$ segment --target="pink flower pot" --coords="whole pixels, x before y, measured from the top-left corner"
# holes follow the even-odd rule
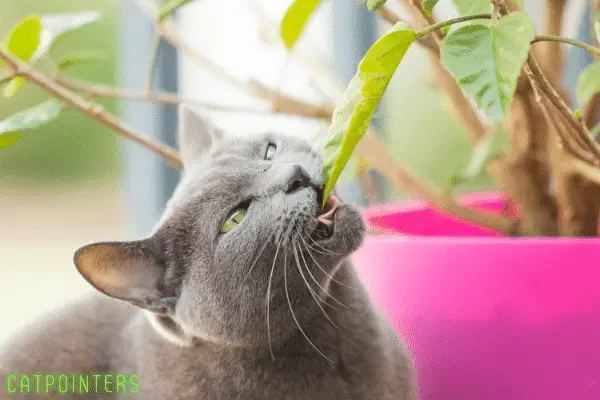
[[[415,360],[421,400],[600,400],[600,257],[600,239],[569,238],[510,238],[437,213],[422,202],[369,208],[364,213],[367,222],[375,226],[400,231],[402,235],[370,235],[354,256],[355,265],[370,294],[407,342]],[[501,212],[502,200],[496,193],[465,196],[465,204]]]

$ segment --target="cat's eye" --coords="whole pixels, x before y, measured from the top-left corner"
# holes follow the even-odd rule
[[[221,233],[226,233],[236,228],[242,221],[245,217],[247,213],[247,209],[240,207],[235,210],[229,215],[227,219],[223,224],[220,230]]]
[[[274,156],[276,149],[276,145],[272,143],[269,143],[267,146],[264,157],[265,160],[272,160]]]

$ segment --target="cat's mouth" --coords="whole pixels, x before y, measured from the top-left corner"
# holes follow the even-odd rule
[[[334,214],[341,204],[341,202],[334,195],[330,195],[325,203],[325,207],[319,208],[315,220],[317,224],[313,232],[314,239],[325,239],[329,238],[333,235],[334,229]]]

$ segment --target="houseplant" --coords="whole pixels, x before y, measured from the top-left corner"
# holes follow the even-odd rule
[[[436,0],[406,2],[415,17],[410,26],[404,23],[381,1],[368,1],[368,6],[395,25],[390,32],[378,40],[367,54],[337,107],[310,104],[255,83],[245,83],[214,67],[212,71],[252,95],[272,102],[272,111],[332,120],[324,150],[327,191],[333,187],[352,155],[362,167],[379,170],[393,185],[403,187],[424,198],[427,204],[375,207],[364,212],[372,233],[355,257],[357,267],[373,296],[408,340],[416,359],[422,398],[432,400],[452,398],[469,399],[596,399],[600,393],[600,351],[595,343],[600,329],[600,303],[596,300],[600,283],[593,261],[597,243],[600,191],[600,148],[593,138],[600,71],[596,63],[581,74],[578,94],[584,110],[571,110],[560,82],[563,60],[561,42],[584,48],[598,57],[600,50],[592,45],[558,36],[564,16],[565,0],[548,0],[545,35],[536,35],[532,22],[515,1],[454,1],[462,16],[438,22],[431,16]],[[472,161],[460,172],[449,171],[448,188],[434,188],[394,161],[368,124],[391,78],[410,46],[421,45],[427,49],[441,86],[448,95],[474,149]],[[174,104],[183,101],[173,94],[156,92],[151,89],[136,93],[69,79],[64,71],[89,57],[83,53],[65,60],[54,60],[55,70],[41,73],[37,62],[47,57],[53,39],[95,20],[90,14],[55,20],[31,16],[17,25],[0,53],[7,74],[0,78],[9,97],[25,80],[47,91],[53,98],[0,123],[0,143],[7,146],[17,141],[21,131],[57,118],[66,106],[82,113],[161,155],[176,168],[182,166],[176,151],[143,137],[92,101],[97,97],[130,98]],[[170,14],[191,0],[175,0],[158,9],[152,1],[139,0],[146,12],[157,21],[157,39],[167,40],[196,60],[207,61],[181,40]],[[281,23],[282,42],[291,50],[320,0],[300,0],[293,2]],[[495,180],[501,192],[462,201],[452,198],[453,184],[476,177],[485,167]],[[39,44],[44,31],[47,45]]]

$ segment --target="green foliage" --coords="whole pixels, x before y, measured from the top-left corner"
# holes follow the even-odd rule
[[[167,18],[174,12],[181,7],[195,0],[171,0],[173,1],[168,1],[166,4],[161,7],[159,14],[159,22],[162,22]]]
[[[486,13],[491,13],[493,9],[492,3],[488,0],[453,0],[454,3],[460,15],[464,16],[469,15],[481,14]]]
[[[599,41],[600,43],[600,14],[596,14],[594,17],[594,29],[597,41]]]
[[[89,11],[87,12],[47,15],[40,17],[36,15],[27,17],[17,24],[9,36],[7,48],[10,52],[23,61],[30,61],[34,62],[48,53],[57,39],[66,33],[77,29],[96,21],[100,18],[100,13],[95,11]],[[25,81],[22,77],[16,77],[7,86],[4,91],[4,97],[12,97],[19,89]]]
[[[441,55],[442,63],[452,75],[456,78],[463,89],[488,116],[496,121],[502,121],[509,109],[516,87],[517,81],[527,57],[531,41],[534,37],[534,24],[526,13],[514,12],[498,20],[496,24],[490,27],[476,24],[464,26],[448,34],[442,44]]]
[[[34,15],[26,18],[19,22],[13,29],[9,36],[7,44],[7,49],[18,58],[24,61],[28,61],[33,55],[37,49],[40,43],[40,36],[42,27],[40,17]]]
[[[370,11],[375,11],[383,7],[387,0],[367,0],[367,6]]]
[[[466,167],[460,173],[450,176],[450,183],[452,186],[466,181],[470,181],[480,176],[483,172],[488,161],[506,153],[509,149],[510,145],[508,136],[499,123],[497,130],[488,132],[479,142],[474,149],[470,160]]]
[[[325,159],[323,170],[326,183],[324,200],[325,202],[349,160],[355,148],[366,132],[376,109],[394,73],[410,46],[416,39],[416,34],[406,23],[397,23],[393,29],[377,41],[367,53],[359,65],[357,74],[352,79],[344,95],[344,99],[334,112],[332,123],[328,132],[328,139],[324,147]]]
[[[59,60],[56,64],[58,69],[62,71],[66,70],[76,65],[89,62],[101,60],[106,58],[106,54],[104,52],[94,51],[75,51],[71,52]]]
[[[56,100],[51,99],[31,108],[24,110],[13,115],[0,122],[0,135],[32,129],[39,127],[53,120],[59,116],[62,110],[62,104]]]
[[[26,18],[19,22],[13,29],[9,36],[7,43],[7,50],[20,59],[24,61],[28,61],[36,51],[40,43],[41,24],[40,17],[34,15]],[[4,91],[4,96],[8,98],[14,95],[25,81],[22,77],[16,77],[9,82]]]
[[[104,126],[79,113],[62,113],[56,120],[31,132],[24,132],[17,144],[0,151],[0,180],[9,184],[20,182],[24,184],[76,184],[96,178],[113,179],[119,177],[117,138],[108,132]],[[76,13],[90,9],[99,11],[102,15],[101,23],[93,23],[61,36],[55,41],[49,54],[53,60],[59,61],[75,50],[103,50],[107,58],[77,65],[68,70],[71,77],[80,80],[91,81],[109,85],[115,85],[115,68],[119,61],[116,49],[118,29],[117,24],[118,0],[88,0],[84,2],[67,0],[29,0],[24,2],[3,2],[0,8],[0,42],[8,38],[12,26],[29,15],[48,15]],[[15,96],[7,100],[0,94],[0,120],[44,101],[47,95],[35,85],[26,83]],[[55,69],[47,56],[40,59],[36,65],[42,72],[51,74]],[[101,100],[103,106],[111,112],[116,112],[116,100]]]
[[[583,71],[578,78],[576,89],[576,96],[580,105],[584,105],[596,94],[600,92],[600,62],[594,62]]]
[[[0,149],[3,149],[8,147],[12,145],[17,142],[20,138],[21,137],[21,133],[17,132],[9,132],[4,134],[0,134]]]
[[[4,96],[5,98],[9,98],[13,96],[19,89],[23,84],[25,80],[21,77],[17,77],[10,80],[7,84],[4,90]]]
[[[422,8],[425,13],[430,16],[432,15],[432,13],[433,9],[438,2],[440,0],[424,0],[422,3]]]
[[[292,48],[301,34],[310,18],[320,4],[322,0],[295,0],[293,4],[287,10],[281,22],[280,31],[281,36],[285,45],[288,49]]]
[[[56,14],[42,15],[41,20],[42,25],[41,40],[39,48],[34,57],[39,59],[52,50],[53,47],[60,38],[67,33],[80,29],[85,26],[97,21],[101,18],[101,13],[97,11],[87,11],[83,12]]]

